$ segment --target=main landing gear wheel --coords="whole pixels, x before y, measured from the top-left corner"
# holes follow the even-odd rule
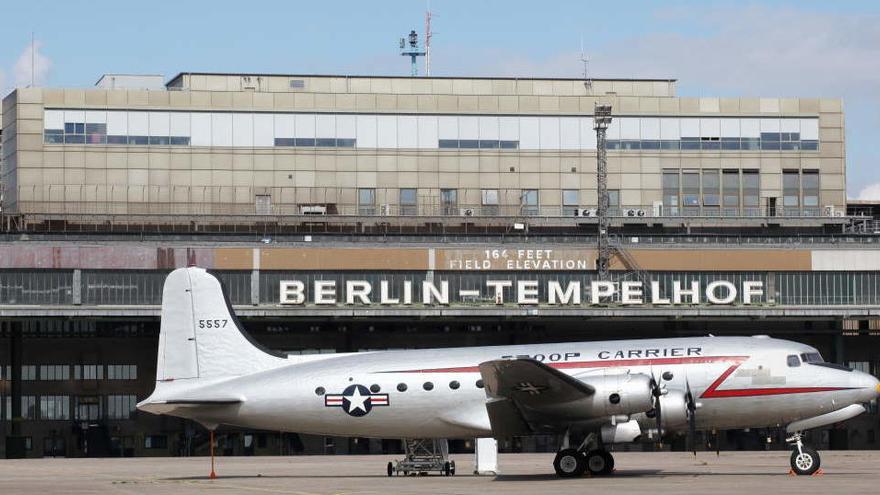
[[[585,457],[586,469],[589,470],[592,475],[602,476],[611,474],[614,469],[614,458],[608,451],[601,449],[588,451]]]
[[[446,476],[454,476],[455,474],[455,462],[453,461],[448,461],[444,464],[444,468],[443,473]]]
[[[799,450],[796,446],[793,450],[790,459],[791,467],[795,474],[800,475],[813,475],[820,467],[820,456],[816,450],[806,446],[802,446]]]
[[[387,467],[387,476],[390,477],[393,475],[394,471],[393,463],[392,462],[388,462]]]
[[[586,460],[584,456],[574,448],[567,448],[558,452],[553,462],[554,468],[558,476],[564,478],[581,476],[586,470]]]

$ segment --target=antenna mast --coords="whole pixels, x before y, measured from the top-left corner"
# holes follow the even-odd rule
[[[35,87],[35,50],[34,37],[34,33],[32,30],[31,43],[31,87]]]
[[[589,76],[589,70],[588,72],[589,63],[589,59],[586,57],[584,52],[583,37],[581,37],[580,48],[580,60],[583,65],[583,76],[585,88],[587,89],[588,93],[591,93],[592,87],[592,80]]]
[[[425,16],[425,43],[424,41],[425,49],[425,76],[431,76],[431,37],[432,39],[431,23],[432,13],[430,9],[430,3],[429,1]]]

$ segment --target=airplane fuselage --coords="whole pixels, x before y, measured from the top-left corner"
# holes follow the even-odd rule
[[[310,359],[202,386],[204,395],[224,394],[231,390],[243,391],[244,399],[237,407],[193,408],[165,406],[161,412],[196,419],[204,423],[228,424],[242,427],[316,434],[391,438],[412,437],[458,438],[492,436],[492,430],[486,408],[487,397],[478,367],[479,363],[506,358],[532,358],[578,379],[626,373],[656,377],[667,390],[690,390],[698,406],[697,427],[701,429],[722,429],[781,426],[799,419],[816,416],[876,397],[876,379],[866,374],[805,362],[805,356],[817,353],[812,347],[794,342],[756,337],[704,337],[645,340],[632,340],[487,347],[372,352],[314,356]],[[571,422],[587,427],[608,422],[608,415],[594,415],[588,420],[573,418]],[[654,420],[642,414],[632,416],[647,430]],[[797,356],[798,366],[791,365],[789,356]],[[540,394],[541,390],[530,390],[524,382],[526,392]]]

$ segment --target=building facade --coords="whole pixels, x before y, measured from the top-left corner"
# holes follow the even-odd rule
[[[3,201],[0,252],[0,433],[25,445],[24,455],[188,455],[207,452],[207,434],[195,424],[136,412],[132,406],[152,392],[162,286],[169,270],[194,263],[219,275],[239,316],[258,341],[276,350],[304,353],[697,335],[767,334],[814,344],[830,360],[877,374],[880,327],[880,240],[868,218],[847,215],[842,103],[837,99],[675,97],[675,81],[250,75],[182,73],[159,89],[154,78],[107,76],[97,89],[17,89],[3,100]],[[399,440],[349,439],[227,429],[220,434],[224,454],[394,452]],[[591,116],[596,103],[612,105],[613,119],[607,134],[612,257],[608,280],[596,273],[596,138]],[[813,443],[826,448],[875,448],[880,418],[872,404],[869,413],[841,427],[816,432]],[[719,439],[724,448],[783,448],[780,431],[725,432]],[[554,450],[555,439],[543,437],[505,441],[507,450]]]
[[[18,89],[4,100],[6,208],[23,213],[301,214],[374,215],[571,216],[596,204],[596,138],[592,126],[592,109],[597,102],[612,104],[614,118],[608,132],[610,201],[613,206],[654,216],[816,216],[845,208],[845,160],[841,100],[828,99],[766,98],[676,98],[674,81],[635,80],[589,81],[577,80],[262,76],[183,73],[172,79],[165,89]]]

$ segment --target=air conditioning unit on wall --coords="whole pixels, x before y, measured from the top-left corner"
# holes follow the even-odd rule
[[[586,217],[596,217],[597,215],[597,209],[593,208],[584,208],[582,209],[576,209],[575,212],[575,216]]]

